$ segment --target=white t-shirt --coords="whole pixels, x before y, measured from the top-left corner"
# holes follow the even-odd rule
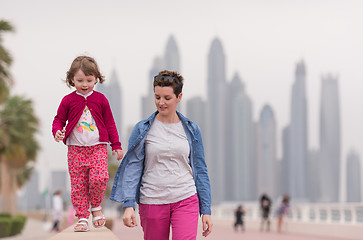
[[[145,158],[144,173],[141,181],[140,196],[140,202],[144,204],[167,204],[177,202],[185,199],[196,194],[196,189],[193,174],[189,161],[190,147],[183,127],[181,121],[177,123],[164,123],[155,119],[145,139]]]

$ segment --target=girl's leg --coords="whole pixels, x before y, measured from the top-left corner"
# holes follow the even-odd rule
[[[91,206],[96,207],[100,206],[102,201],[104,197],[107,186],[107,182],[109,178],[107,163],[107,146],[102,144],[103,145],[98,145],[89,147],[88,158],[90,163],[89,178],[89,189]]]
[[[144,240],[169,240],[170,228],[170,204],[156,205],[143,204],[139,204],[139,212],[141,224],[144,232]]]
[[[188,198],[179,202],[171,204],[172,207],[171,212],[172,238],[174,240],[195,240],[197,235],[198,220],[199,208],[199,200],[196,194]]]
[[[107,182],[109,178],[107,164],[107,145],[97,145],[95,146],[88,147],[87,159],[88,159],[90,164],[89,175],[89,187],[90,201],[92,208],[99,207],[104,197],[107,186]],[[95,222],[95,226],[100,226],[104,225],[105,221],[104,219],[100,219]],[[101,210],[97,210],[92,212],[93,217],[99,216],[103,215]]]
[[[53,224],[52,231],[54,230],[57,231],[58,229],[58,220],[55,220]]]
[[[57,231],[61,230],[59,228],[59,220],[56,220],[54,224],[54,229]]]
[[[278,217],[277,222],[277,231],[280,232],[281,232],[282,220],[283,215],[282,214],[277,216]]]
[[[73,206],[75,210],[75,216],[78,218],[87,218],[88,220],[89,214],[89,199],[88,176],[88,169],[84,165],[85,159],[84,152],[84,148],[80,147],[73,146],[69,146],[68,151],[68,164],[69,172],[71,180],[71,198]]]

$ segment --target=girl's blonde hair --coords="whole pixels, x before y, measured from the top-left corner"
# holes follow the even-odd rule
[[[104,76],[100,73],[98,66],[94,58],[87,56],[77,56],[73,61],[70,68],[67,72],[66,80],[65,81],[68,87],[74,87],[74,83],[72,81],[74,77],[74,76],[78,70],[82,70],[85,75],[88,76],[92,75],[95,76],[96,80],[98,79],[100,83],[103,83],[105,80]]]

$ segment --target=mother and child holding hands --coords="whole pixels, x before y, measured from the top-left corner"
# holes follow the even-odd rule
[[[80,56],[75,58],[66,74],[66,84],[77,89],[63,98],[53,121],[52,130],[55,141],[61,141],[68,146],[68,167],[71,180],[71,199],[78,221],[73,230],[77,232],[90,231],[88,220],[90,213],[92,217],[92,222],[95,228],[104,226],[106,219],[102,212],[101,203],[104,197],[108,179],[107,161],[107,144],[110,143],[113,155],[117,153],[117,160],[123,159],[116,174],[110,198],[114,201],[123,203],[124,211],[123,222],[126,227],[133,227],[137,226],[135,211],[135,201],[138,205],[138,211],[145,240],[168,240],[172,227],[172,240],[195,240],[197,235],[198,219],[200,214],[203,228],[202,235],[206,237],[211,233],[213,225],[211,217],[211,192],[201,133],[199,126],[176,110],[178,104],[182,98],[183,78],[178,72],[165,70],[161,71],[154,77],[153,82],[156,110],[150,117],[137,123],[134,127],[128,142],[128,149],[125,155],[122,149],[117,130],[108,100],[102,93],[94,90],[95,84],[104,82],[104,79],[95,60],[88,56]]]

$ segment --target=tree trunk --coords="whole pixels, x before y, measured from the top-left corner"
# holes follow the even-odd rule
[[[17,188],[16,177],[16,172],[12,169],[9,166],[7,162],[3,156],[0,157],[1,169],[1,211],[10,213],[14,215],[17,211],[17,199],[16,192]]]
[[[10,202],[10,212],[13,216],[14,215],[17,213],[17,202],[18,204],[17,197],[17,188],[18,190],[17,182],[17,178],[16,169],[10,169],[10,180],[11,186],[9,194]]]
[[[11,193],[11,183],[9,167],[6,161],[3,156],[0,156],[1,170],[1,199],[2,197],[1,205],[1,211],[6,212],[10,212],[11,204],[10,191]]]

